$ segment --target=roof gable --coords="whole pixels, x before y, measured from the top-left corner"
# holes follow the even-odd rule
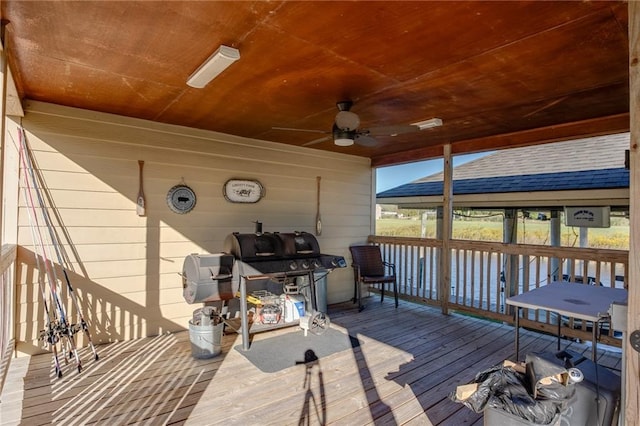
[[[629,148],[630,140],[629,132],[618,134],[579,139],[566,142],[561,142],[501,150],[494,153],[453,168],[453,180],[474,179],[492,177],[537,174],[546,174],[564,172],[624,168],[625,150]],[[439,172],[432,175],[419,179],[413,182],[443,181],[443,173]]]

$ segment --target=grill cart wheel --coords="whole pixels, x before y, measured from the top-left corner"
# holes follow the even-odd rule
[[[309,328],[312,333],[316,335],[321,335],[325,333],[329,329],[330,325],[330,321],[329,316],[324,313],[320,312],[314,312],[311,318]]]

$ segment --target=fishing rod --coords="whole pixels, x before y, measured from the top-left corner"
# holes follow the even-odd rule
[[[59,340],[59,336],[57,330],[57,319],[55,316],[55,311],[52,313],[47,302],[48,298],[42,274],[38,273],[38,286],[42,295],[46,324],[45,329],[40,331],[40,338],[46,346],[51,349],[53,353],[53,357],[56,375],[62,378],[62,370],[59,361],[57,348],[57,344]],[[34,255],[36,263],[36,267],[38,271],[44,270],[41,264],[40,257],[37,246],[37,237],[35,231],[35,219],[32,214],[32,210],[30,209],[27,200],[31,198],[28,194],[30,190],[26,175],[23,174],[24,184],[22,188],[23,196],[27,205],[27,215],[30,226],[30,229],[34,246]],[[22,158],[22,146],[20,146],[20,155]]]
[[[36,250],[40,249],[41,254],[44,264],[45,275],[47,278],[52,299],[57,308],[58,316],[58,320],[54,322],[49,322],[45,334],[45,338],[51,341],[61,341],[65,362],[67,362],[66,349],[69,348],[69,358],[74,355],[79,373],[83,369],[77,352],[73,335],[77,332],[76,327],[69,324],[65,309],[60,300],[57,290],[57,278],[56,274],[46,250],[44,240],[40,231],[40,227],[31,190],[31,186],[26,172],[30,171],[26,156],[27,148],[21,132],[19,138],[20,147],[19,149],[21,163],[25,171],[25,186],[26,190],[25,199],[28,208],[33,214],[33,223],[31,223],[32,233],[34,240],[34,248],[37,246]],[[62,373],[58,363],[56,366],[58,377],[61,377]],[[32,180],[33,188],[37,187],[36,182]],[[57,351],[54,344],[55,355],[57,360]],[[51,328],[54,323],[55,327]],[[52,335],[57,335],[57,338]]]
[[[47,301],[48,298],[42,276],[40,273],[38,279],[38,286],[42,296],[46,323],[46,328],[40,331],[40,335],[39,338],[44,341],[45,346],[51,348],[53,353],[53,357],[56,375],[61,378],[62,372],[59,362],[57,351],[57,343],[59,340],[55,325],[57,321],[55,314],[51,314]],[[26,209],[33,241],[35,242],[36,240],[32,215],[30,210]],[[36,266],[38,271],[42,270],[40,263],[40,256],[34,251]],[[22,189],[25,200],[27,199],[26,188],[26,182]]]
[[[65,260],[62,255],[61,243],[58,237],[48,211],[47,206],[39,187],[46,188],[44,180],[41,174],[36,172],[36,168],[34,166],[35,162],[33,155],[28,146],[25,130],[21,127],[20,129],[26,149],[27,157],[30,167],[30,173],[34,182],[38,181],[40,186],[34,184],[36,196],[41,207],[42,214],[59,264],[62,270],[70,297],[78,315],[80,322],[80,328],[84,333],[87,339],[95,360],[97,361],[99,357],[91,336],[90,331],[77,295],[75,292],[68,274]]]
[[[65,362],[67,362],[67,357],[66,353],[68,348],[69,354],[69,359],[74,356],[79,373],[82,368],[81,361],[77,352],[74,336],[78,329],[76,325],[70,324],[67,316],[65,307],[61,302],[58,292],[58,278],[52,260],[50,245],[45,245],[45,241],[40,232],[40,225],[35,210],[35,204],[28,181],[27,186],[29,196],[28,201],[34,212],[36,228],[40,243],[45,266],[45,270],[48,278],[51,294],[58,311],[59,317],[57,324],[57,331],[60,337],[64,337],[61,341]],[[32,179],[31,181],[34,191],[38,190],[37,182],[33,177],[33,166],[28,155],[28,148],[22,132],[20,132],[20,138],[22,158],[22,162],[25,172],[29,171]],[[41,204],[40,209],[44,217],[44,209]]]

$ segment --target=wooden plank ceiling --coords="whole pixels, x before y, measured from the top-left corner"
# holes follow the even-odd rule
[[[19,97],[300,146],[323,136],[332,129],[338,100],[352,100],[362,128],[407,124],[434,117],[442,118],[444,126],[415,133],[376,137],[377,145],[337,147],[330,138],[309,147],[370,157],[373,165],[386,165],[442,155],[442,144],[452,142],[454,154],[625,131],[629,128],[628,6],[626,2],[510,2],[359,2],[289,1],[152,2],[144,1],[112,2],[25,1],[7,0],[1,2],[1,13],[6,25],[5,45]],[[241,58],[202,90],[186,86],[187,77],[221,44],[239,49]],[[315,130],[319,132],[272,130],[273,126]]]

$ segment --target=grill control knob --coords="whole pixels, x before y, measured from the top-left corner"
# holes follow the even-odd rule
[[[334,258],[331,259],[331,264],[333,267],[337,267],[338,265],[338,259]]]
[[[308,261],[306,260],[302,260],[300,265],[302,269],[309,269],[310,265]]]
[[[289,269],[293,271],[297,269],[298,267],[297,263],[295,262],[297,261],[291,261],[289,264]]]
[[[313,267],[316,268],[320,268],[322,265],[319,259],[314,259],[313,262]]]

